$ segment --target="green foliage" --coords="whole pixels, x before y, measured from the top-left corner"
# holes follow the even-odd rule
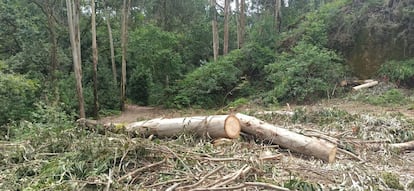
[[[396,175],[392,173],[388,172],[384,172],[381,176],[382,176],[382,178],[385,182],[388,187],[393,189],[404,190],[404,186],[400,184],[399,179],[400,178]]]
[[[345,75],[346,68],[341,62],[341,58],[334,52],[327,49],[318,47],[301,41],[298,45],[293,48],[291,53],[282,53],[278,58],[276,62],[266,67],[268,74],[268,80],[274,83],[273,93],[268,96],[275,96],[280,101],[285,101],[290,100],[302,102],[305,101],[311,101],[323,97],[329,97],[334,91],[338,91],[337,84]]]
[[[28,79],[25,76],[17,74],[13,74],[3,73],[0,69],[0,125],[13,121],[23,119],[30,119],[30,112],[33,111],[33,105],[38,98],[38,90],[39,86],[37,81]]]
[[[249,100],[245,98],[239,98],[232,102],[227,105],[228,108],[237,108],[237,107],[245,105],[249,103]]]
[[[320,185],[316,183],[312,183],[307,181],[302,180],[298,178],[291,178],[291,179],[283,184],[284,187],[293,190],[298,190],[315,191],[320,190],[322,189]]]
[[[301,108],[299,109],[295,109],[294,115],[292,117],[292,121],[296,123],[314,123],[320,125],[325,125],[335,123],[349,123],[358,119],[358,115],[353,115],[349,113],[346,111],[335,108],[328,108],[317,111],[308,111],[305,109]]]
[[[409,102],[409,101],[406,97],[400,90],[396,89],[391,89],[380,95],[374,95],[367,97],[363,100],[371,104],[376,105],[388,106],[397,105],[403,105]]]
[[[162,31],[161,29],[151,25],[147,25],[132,32],[130,36],[130,45],[128,50],[130,53],[130,58],[129,67],[132,68],[132,73],[129,75],[134,79],[130,79],[127,89],[133,90],[128,92],[128,97],[132,98],[134,102],[146,104],[147,103],[154,104],[154,100],[158,101],[164,99],[164,90],[162,89],[169,87],[169,85],[180,77],[183,69],[183,65],[181,56],[177,50],[179,41],[178,42],[179,35],[169,32]],[[135,96],[136,91],[144,91]]]
[[[401,85],[405,85],[407,86],[414,87],[414,59],[407,59],[409,60],[397,61],[395,60],[389,61],[382,65],[379,71],[379,75],[389,79],[391,81],[397,83],[401,83]]]
[[[129,88],[127,91],[128,93],[128,97],[136,103],[142,105],[148,105],[149,101],[150,89],[149,91],[151,80],[151,76],[148,71],[141,71],[137,68],[133,70],[131,75],[128,80],[128,84]]]
[[[172,107],[186,107],[190,106],[197,107],[214,107],[222,105],[229,101],[242,97],[246,97],[257,94],[258,90],[267,88],[268,83],[263,83],[266,73],[264,68],[269,63],[274,62],[274,54],[269,48],[263,47],[256,43],[247,44],[241,49],[233,51],[222,57],[216,62],[210,62],[203,65],[194,71],[186,75],[184,79],[178,82],[175,86],[171,88],[170,97],[165,105]]]
[[[221,105],[226,94],[236,86],[240,80],[242,72],[234,65],[242,56],[240,51],[233,51],[227,56],[222,58],[216,62],[207,63],[196,70],[187,75],[183,80],[178,83],[177,93],[174,97],[167,105],[174,107],[186,107],[191,106],[212,107]]]

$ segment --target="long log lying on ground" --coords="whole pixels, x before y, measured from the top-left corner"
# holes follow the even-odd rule
[[[200,136],[207,136],[213,138],[238,138],[241,130],[240,123],[238,119],[233,115],[216,115],[212,116],[201,116],[178,118],[173,118],[169,119],[165,118],[160,118],[137,122],[130,123],[125,126],[125,130],[130,132],[134,132],[138,134],[147,135],[155,135],[159,137],[172,137],[177,136],[183,132],[187,132],[194,133]]]
[[[414,141],[410,141],[408,142],[398,143],[390,144],[390,147],[394,149],[396,149],[400,151],[410,150],[414,150]]]
[[[336,156],[337,146],[330,143],[319,139],[307,137],[303,135],[290,131],[284,128],[278,127],[253,117],[238,113],[236,116],[240,121],[242,130],[244,132],[255,136],[256,138],[276,144],[280,145],[282,147],[287,148],[295,152],[301,153],[303,154],[312,156],[330,163],[334,161]]]
[[[365,88],[371,87],[377,85],[378,83],[378,81],[367,81],[366,83],[353,87],[353,89],[354,91],[359,90]]]

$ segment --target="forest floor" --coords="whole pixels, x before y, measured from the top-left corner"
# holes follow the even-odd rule
[[[66,122],[55,115],[46,119],[54,120],[45,124],[24,122],[15,125],[16,130],[10,132],[9,140],[0,141],[0,190],[232,190],[414,190],[414,151],[397,151],[388,147],[389,143],[405,142],[414,140],[414,96],[408,92],[404,98],[390,99],[395,93],[372,93],[372,89],[364,93],[351,93],[346,97],[320,101],[309,105],[288,105],[266,108],[253,104],[248,104],[216,110],[190,109],[176,110],[153,107],[144,107],[130,104],[122,114],[101,118],[100,123],[125,123],[162,117],[166,118],[201,115],[227,114],[238,112],[254,116],[264,121],[310,137],[319,137],[336,144],[338,148],[335,162],[327,163],[315,158],[292,152],[287,149],[258,140],[245,134],[234,140],[222,139],[218,141],[185,133],[173,138],[160,139],[154,136],[146,137],[101,129],[86,129],[81,126],[73,129],[73,122]],[[271,110],[295,112],[293,116],[280,114],[258,114],[258,112]],[[377,104],[373,105],[366,101],[367,97],[372,98]],[[397,104],[388,103],[391,100]]]
[[[274,115],[262,115],[257,117],[267,121],[307,135],[321,134],[337,141],[340,150],[335,163],[328,164],[312,158],[296,154],[280,148],[244,138],[237,140],[229,140],[222,145],[208,140],[194,140],[191,136],[190,147],[186,144],[176,145],[169,140],[167,141],[170,148],[160,148],[154,149],[179,160],[176,165],[181,166],[181,170],[172,171],[169,175],[175,177],[165,181],[160,177],[143,184],[144,188],[158,189],[177,188],[177,190],[213,190],[240,189],[253,190],[280,189],[272,186],[275,182],[284,187],[296,190],[333,190],[388,190],[414,190],[414,151],[405,151],[399,154],[387,148],[386,144],[400,140],[413,139],[414,119],[414,110],[408,105],[380,106],[344,99],[331,99],[322,101],[309,105],[287,105],[276,109],[280,111],[290,111],[301,112],[292,123],[291,117]],[[133,105],[127,105],[127,109],[120,115],[108,117],[101,119],[101,123],[127,123],[142,120],[162,117],[167,118],[223,113],[219,111],[191,110],[181,111]],[[265,109],[250,105],[245,105],[231,110],[232,113],[238,112],[251,114]],[[171,168],[171,164],[165,163],[153,169],[153,176],[158,176],[156,171]],[[268,161],[259,159],[264,154],[275,156]],[[142,173],[143,177],[137,178],[144,182],[148,174]],[[369,147],[382,148],[373,150]],[[269,185],[259,185],[263,182]]]

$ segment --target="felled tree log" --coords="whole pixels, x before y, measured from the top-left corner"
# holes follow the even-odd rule
[[[399,150],[397,151],[413,150],[414,150],[414,141],[408,141],[410,142],[398,143],[390,144],[389,146],[394,149]]]
[[[249,134],[254,135],[256,138],[276,144],[280,146],[291,150],[295,152],[304,154],[312,156],[330,163],[334,161],[336,156],[337,147],[331,143],[318,139],[305,136],[288,130],[284,128],[278,127],[260,120],[254,117],[253,117],[238,113],[236,116],[240,121],[242,131]]]
[[[359,90],[365,88],[371,87],[377,85],[378,83],[378,81],[366,81],[366,83],[353,87],[353,90],[356,90],[354,91]]]
[[[240,133],[241,128],[239,120],[233,115],[215,115],[213,116],[201,116],[178,118],[173,118],[169,119],[165,118],[160,118],[137,122],[130,123],[125,126],[125,130],[129,132],[134,132],[138,134],[149,136],[150,135],[155,135],[159,137],[172,137],[177,136],[182,133],[187,132],[194,133],[200,136],[207,136],[213,138],[238,138]]]

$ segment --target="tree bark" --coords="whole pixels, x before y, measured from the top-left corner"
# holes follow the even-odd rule
[[[216,4],[216,0],[210,0],[211,11],[212,17],[212,24],[213,42],[213,51],[214,61],[217,61],[219,50],[219,41],[218,28],[217,17]]]
[[[80,36],[79,19],[80,11],[80,7],[79,0],[66,0],[67,13],[69,29],[70,39],[72,51],[72,55],[74,68],[74,72],[76,81],[76,88],[78,100],[79,110],[79,118],[85,118],[85,114],[84,101],[82,83],[82,72],[81,59]]]
[[[283,128],[275,126],[265,122],[253,117],[238,113],[236,116],[240,121],[241,127],[243,132],[253,135],[259,139],[272,143],[280,145],[282,147],[287,148],[293,151],[314,157],[325,161],[331,163],[335,160],[337,148],[336,146],[330,143],[314,138],[307,137],[303,135],[295,133]]]
[[[408,141],[410,142],[398,143],[390,144],[390,147],[394,149],[397,149],[398,151],[413,150],[414,150],[414,141]]]
[[[240,3],[240,36],[239,41],[238,43],[240,48],[243,47],[245,35],[245,19],[246,21],[245,17],[246,19],[245,12],[245,0],[241,0]]]
[[[126,66],[127,43],[127,38],[128,40],[127,33],[127,29],[129,10],[131,0],[124,0],[123,3],[123,7],[121,35],[121,39],[122,59],[122,69],[121,74],[122,72],[121,85],[121,108],[122,112],[125,108],[126,94]]]
[[[117,83],[118,85],[117,78],[117,72],[115,60],[115,54],[113,41],[112,30],[110,22],[110,13],[106,6],[105,15],[106,13],[106,21],[108,32],[109,41],[110,45],[111,63],[112,67],[113,79],[116,85]]]
[[[96,18],[95,1],[93,0],[91,0],[91,7],[92,11],[91,20],[92,42],[93,63],[93,78],[94,88],[93,92],[94,96],[94,116],[96,119],[99,118],[98,113],[99,109],[98,94],[98,86],[97,73],[98,55],[96,31]]]
[[[224,34],[223,41],[224,39],[223,50],[223,55],[226,55],[228,53],[229,43],[229,20],[230,4],[230,0],[225,0],[224,13]]]
[[[236,20],[237,36],[237,48],[240,49],[240,38],[241,36],[240,31],[241,33],[240,28],[240,7],[239,0],[235,0],[236,10]]]
[[[199,136],[206,136],[212,138],[238,138],[240,133],[240,122],[235,116],[231,115],[216,115],[212,116],[200,116],[180,118],[174,118],[170,119],[160,118],[150,120],[131,123],[125,126],[125,130],[130,132],[134,132],[138,134],[147,136],[151,135],[155,135],[159,137],[172,137],[180,135],[182,133],[188,132],[197,134]]]
[[[280,33],[281,27],[281,0],[275,0],[274,11],[274,21],[275,31],[276,33]]]

